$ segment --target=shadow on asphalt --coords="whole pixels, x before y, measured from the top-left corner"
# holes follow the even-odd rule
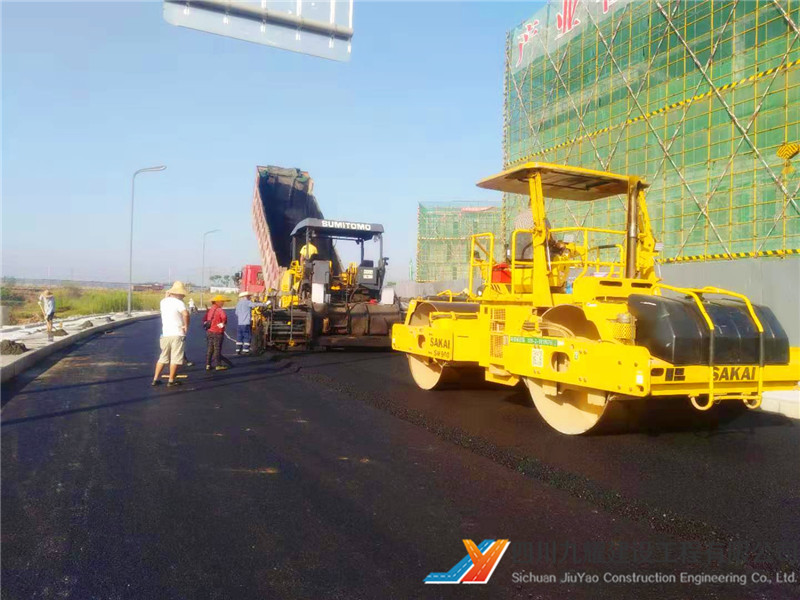
[[[64,358],[92,341],[102,334],[98,333],[77,342],[54,353],[25,371],[16,377],[5,383],[0,388],[0,407],[4,407],[20,393],[24,390],[24,388],[43,373],[54,366]]]
[[[42,387],[32,390],[18,390],[14,393],[23,393],[29,395],[68,390],[101,385],[146,379],[149,383],[151,375],[136,375],[138,376],[123,377],[76,384],[68,384],[46,387]],[[14,398],[4,398],[3,405]]]
[[[134,398],[7,420],[0,422],[2,427],[93,411],[108,408],[122,406],[178,396],[187,392],[222,388],[232,385],[296,374],[303,370],[312,370],[322,367],[375,360],[380,356],[366,357],[353,357],[349,360],[337,360],[302,366],[294,363],[289,355],[274,355],[258,361],[254,356],[246,363],[239,362],[234,368],[226,371],[222,374],[212,373],[200,379],[195,379],[192,375],[205,375],[205,370],[195,367],[182,371],[191,377],[177,390],[150,387],[151,375],[132,376],[84,383],[55,386],[27,391],[21,389],[31,381],[20,382],[19,388],[10,393],[3,392],[3,401],[4,405],[20,393],[35,394],[104,385],[129,381],[138,381],[150,391],[148,395]],[[265,366],[282,362],[278,368],[272,367],[265,371]],[[52,365],[44,365],[44,370]]]
[[[738,434],[751,434],[757,429],[771,427],[795,427],[793,420],[783,415],[750,410],[745,407],[743,403],[734,401],[724,402],[709,411],[703,412],[694,409],[686,398],[682,398],[650,399],[620,402],[613,425],[606,427],[599,431],[588,434],[588,437],[628,434],[642,434],[653,437],[678,432],[692,432],[703,434],[707,437]],[[520,406],[535,408],[527,390],[521,384],[504,396],[503,401]]]
[[[190,376],[178,390],[154,389],[149,387],[151,374],[39,388],[30,390],[23,389],[40,374],[53,366],[66,355],[88,342],[91,338],[55,354],[18,378],[2,387],[2,407],[21,393],[28,394],[63,391],[127,382],[139,382],[151,392],[147,395],[129,399],[8,420],[0,422],[2,427],[74,414],[181,395],[191,391],[215,389],[335,366],[399,358],[396,354],[371,351],[355,352],[304,350],[247,357],[234,357],[235,367],[221,374],[213,373],[206,375],[201,365],[182,371]],[[768,427],[791,427],[796,425],[790,419],[782,415],[747,410],[741,403],[726,402],[705,413],[694,409],[683,398],[666,398],[620,403],[613,424],[589,436],[602,436],[626,434],[642,434],[654,437],[677,432],[691,432],[708,437],[723,435],[751,434],[757,429]],[[503,402],[535,410],[528,392],[523,385],[511,388],[483,381],[481,374],[471,372],[443,386],[443,390],[484,390],[500,394]],[[320,358],[304,365],[298,361],[304,358]],[[409,385],[414,385],[409,376]]]
[[[733,401],[722,403],[709,411],[702,412],[693,408],[686,398],[660,398],[633,401],[622,404],[621,417],[615,420],[614,424],[588,436],[604,436],[626,434],[641,434],[653,437],[679,432],[694,433],[708,437],[740,434],[752,434],[756,430],[762,428],[797,426],[793,420],[783,415],[750,410],[741,403]],[[464,374],[456,380],[443,385],[441,390],[483,390],[501,394],[504,402],[535,410],[528,391],[522,384],[510,389],[503,385],[484,381],[482,371],[476,370]],[[396,354],[374,353],[370,356],[363,356],[364,352],[348,353],[344,358],[337,360],[326,360],[300,366],[293,372],[312,371],[319,368],[400,357]],[[273,355],[269,360],[287,360],[294,356],[332,356],[333,352],[298,351],[291,353]],[[415,387],[409,374],[409,384]]]
[[[193,385],[193,381],[189,380],[184,382],[178,389],[170,389],[163,386],[156,388],[150,387],[151,375],[144,375],[137,377],[103,381],[66,387],[76,387],[107,384],[116,381],[124,381],[134,379],[142,380],[142,386],[151,392],[147,395],[129,399],[64,410],[26,417],[5,420],[0,423],[2,427],[98,410],[108,408],[140,403],[185,395],[186,392],[197,391],[198,387]],[[279,369],[266,372],[262,370],[258,375],[232,382],[227,370],[224,379],[219,376],[211,375],[211,379],[207,378],[200,380],[205,383],[210,381],[211,385],[203,385],[202,389],[213,389],[245,381],[253,381],[289,375],[297,373],[299,369],[292,369],[290,364]],[[38,391],[52,391],[60,388],[54,387]]]

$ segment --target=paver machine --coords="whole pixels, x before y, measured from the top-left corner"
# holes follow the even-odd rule
[[[712,287],[693,289],[667,285],[657,276],[656,257],[659,249],[650,226],[645,197],[647,185],[641,178],[568,166],[532,162],[517,166],[478,183],[479,187],[529,196],[532,227],[512,231],[508,260],[496,261],[493,233],[472,235],[468,297],[461,301],[415,299],[410,304],[405,322],[392,328],[393,348],[407,354],[411,375],[420,388],[432,389],[478,368],[486,380],[510,386],[523,382],[544,421],[563,434],[585,434],[626,416],[626,406],[646,398],[685,397],[697,410],[706,411],[721,402],[740,401],[750,408],[759,407],[764,391],[796,388],[800,379],[800,348],[790,348],[786,333],[769,308],[756,305],[739,293]],[[545,212],[545,198],[589,202],[615,196],[624,201],[625,230],[588,227],[550,227]]]
[[[383,289],[388,258],[383,255],[383,225],[376,224],[308,218],[299,222],[291,233],[291,251],[293,260],[281,279],[280,288],[271,294],[268,307],[260,309],[261,317],[254,320],[263,347],[286,349],[294,347],[362,347],[391,348],[391,326],[402,321],[401,308],[391,289]],[[360,260],[342,268],[334,242],[354,243],[359,248]],[[366,246],[371,242],[374,258],[367,258]]]

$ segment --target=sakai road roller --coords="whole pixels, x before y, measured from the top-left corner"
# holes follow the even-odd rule
[[[388,258],[383,255],[383,226],[378,224],[308,218],[299,222],[291,233],[291,251],[293,260],[281,279],[280,288],[270,293],[268,306],[255,309],[258,313],[253,321],[254,333],[259,348],[365,347],[390,348],[392,325],[402,322],[401,307],[392,290],[384,290],[384,283]],[[357,244],[360,259],[342,268],[333,242],[348,242]],[[367,259],[365,245],[371,243],[377,255]]]
[[[506,261],[495,261],[495,239],[492,233],[475,234],[471,239],[469,289],[461,301],[417,299],[410,303],[405,322],[392,327],[392,348],[406,353],[412,377],[426,391],[478,368],[488,381],[510,386],[524,383],[544,421],[563,434],[582,434],[598,429],[626,412],[623,405],[647,398],[684,397],[698,410],[707,411],[719,402],[740,401],[750,408],[759,407],[764,391],[796,388],[800,379],[800,348],[790,348],[787,335],[769,308],[756,305],[739,293],[712,287],[693,289],[662,284],[656,270],[657,244],[650,226],[645,197],[647,183],[637,177],[532,161],[478,182],[479,187],[529,196],[532,227],[513,230]],[[588,227],[551,227],[545,215],[545,198],[588,202],[618,196],[625,208],[625,230]]]

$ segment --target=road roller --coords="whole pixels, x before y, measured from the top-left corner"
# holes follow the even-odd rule
[[[791,347],[784,330],[769,307],[756,305],[742,294],[716,287],[688,288],[665,284],[658,273],[657,256],[661,248],[652,231],[646,205],[647,182],[638,177],[530,161],[478,182],[478,187],[528,196],[530,217],[505,240],[497,242],[492,232],[471,236],[469,285],[464,294],[412,299],[405,321],[392,326],[392,348],[406,353],[412,378],[421,389],[433,390],[448,382],[456,384],[463,373],[481,371],[485,380],[507,386],[524,385],[543,420],[562,434],[577,435],[600,430],[628,412],[625,407],[646,399],[685,398],[697,411],[707,411],[722,402],[741,402],[751,409],[759,407],[765,391],[796,389],[800,378],[800,348]],[[545,212],[545,199],[588,202],[617,196],[624,229],[585,227],[551,227]]]

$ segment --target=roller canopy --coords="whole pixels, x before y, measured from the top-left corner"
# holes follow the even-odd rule
[[[564,165],[555,165],[547,163],[530,162],[520,165],[478,182],[478,187],[510,193],[529,195],[528,179],[536,172],[541,173],[543,194],[548,198],[589,201],[620,194],[627,194],[629,183],[647,186],[648,184],[638,178],[634,177]]]

